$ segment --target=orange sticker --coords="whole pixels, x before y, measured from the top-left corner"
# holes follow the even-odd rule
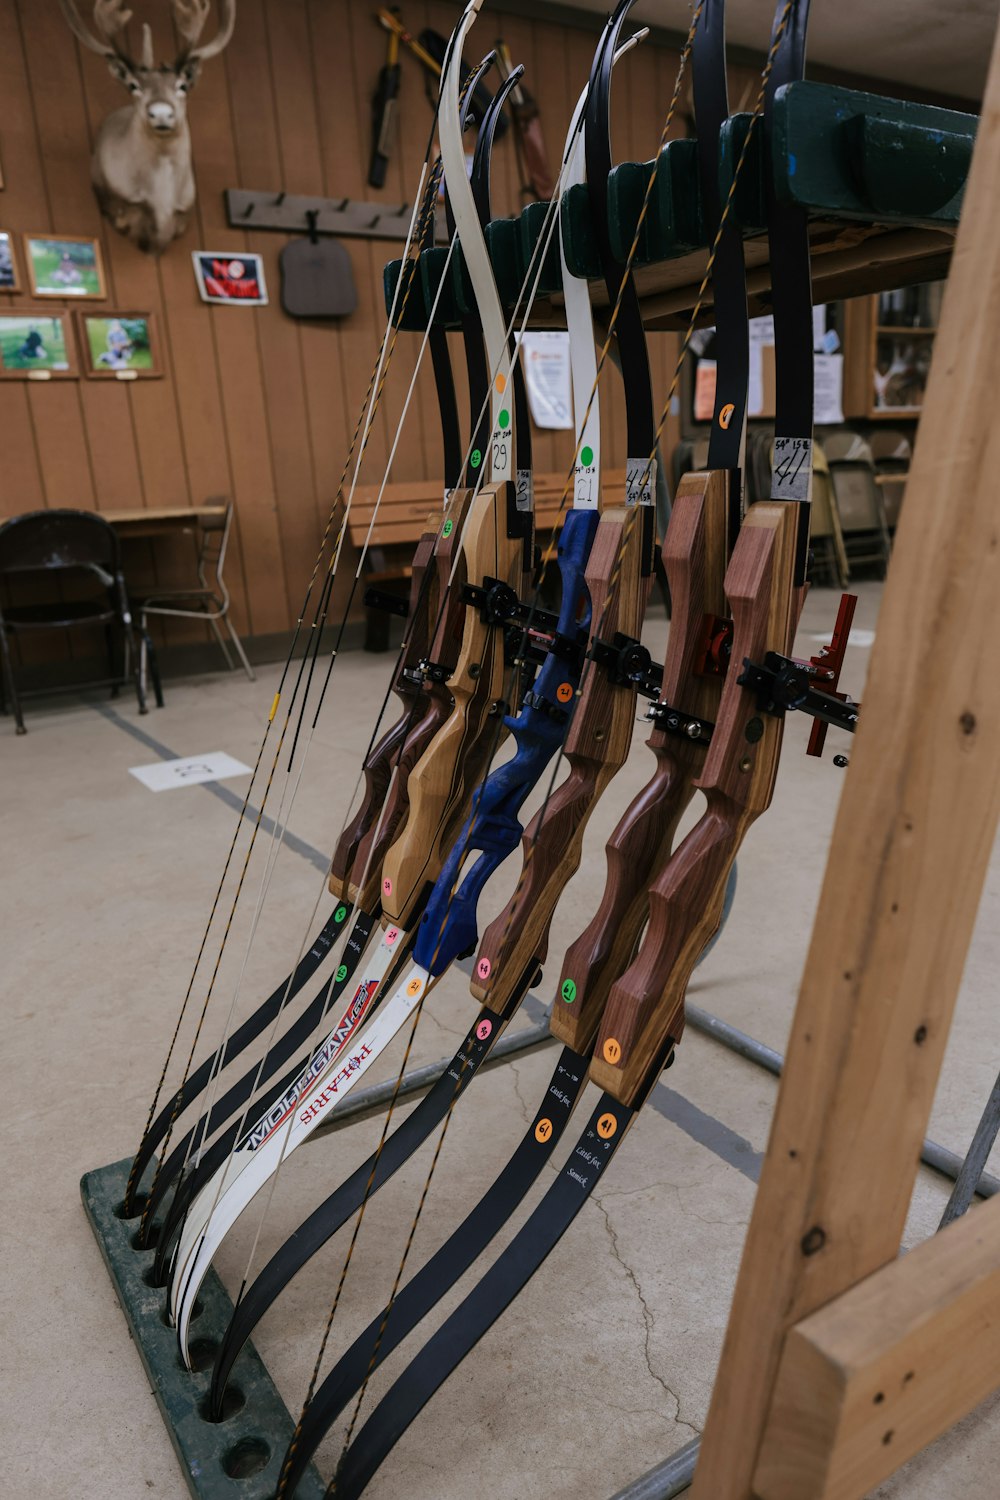
[[[613,1066],[617,1064],[621,1057],[621,1044],[614,1038],[608,1038],[603,1047],[603,1054],[605,1061]]]
[[[495,387],[498,393],[502,394],[505,391],[507,382],[504,373],[497,373],[495,380]]]
[[[547,1118],[542,1118],[535,1127],[535,1139],[544,1144],[551,1136],[553,1128],[551,1121]]]
[[[607,1140],[614,1136],[618,1127],[618,1123],[615,1116],[609,1112],[600,1117],[597,1123],[597,1131],[600,1139]]]
[[[571,683],[567,682],[563,682],[557,687],[556,694],[557,700],[562,703],[568,702],[573,695],[573,688]]]
[[[728,403],[721,410],[719,416],[719,423],[723,430],[728,430],[735,409],[733,403]]]
[[[411,996],[417,995],[423,987],[423,982],[418,976],[410,981],[407,987],[407,994]]]

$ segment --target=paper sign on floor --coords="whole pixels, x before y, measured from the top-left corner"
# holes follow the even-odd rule
[[[148,789],[155,792],[229,778],[250,773],[251,768],[224,752],[211,752],[206,754],[164,761],[129,768],[130,773],[143,783]]]

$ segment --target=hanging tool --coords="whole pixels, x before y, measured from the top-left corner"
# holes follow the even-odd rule
[[[389,29],[387,40],[386,61],[380,71],[376,89],[372,102],[373,128],[373,141],[367,183],[374,188],[384,188],[389,158],[391,137],[400,85],[399,49],[400,35],[396,29]],[[390,13],[398,19],[399,9],[394,7]]]
[[[406,48],[415,56],[432,78],[440,79],[442,66],[448,47],[447,39],[431,28],[424,28],[416,39],[402,23],[397,8],[380,7],[377,12],[377,20],[388,31],[396,35]],[[481,82],[476,82],[471,94],[470,123],[478,128],[485,116],[494,96]],[[465,88],[472,71],[463,59],[461,64],[460,87]],[[496,124],[495,136],[501,139],[507,128],[507,121],[502,115]]]
[[[553,195],[554,183],[543,136],[539,110],[535,99],[519,82],[509,97],[515,128],[514,137],[522,199],[549,201]],[[501,37],[495,43],[500,71],[506,80],[513,68],[510,52],[505,41]]]

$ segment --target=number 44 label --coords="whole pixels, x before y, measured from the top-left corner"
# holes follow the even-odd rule
[[[809,438],[775,438],[772,479],[772,498],[781,500],[808,501],[810,497],[812,462],[812,442]]]
[[[650,506],[654,504],[656,477],[656,462],[647,458],[628,458],[626,469],[626,505],[630,507],[635,505]]]

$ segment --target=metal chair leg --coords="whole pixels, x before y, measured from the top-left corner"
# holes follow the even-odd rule
[[[26,731],[10,658],[9,643],[7,632],[0,621],[0,653],[3,677],[5,686],[5,695],[9,695],[15,718],[17,734],[24,735]]]
[[[108,623],[105,627],[105,635],[108,666],[108,674],[111,681],[111,696],[114,700],[118,697],[120,684],[119,685],[114,644],[114,624]],[[128,676],[127,645],[126,646],[126,658],[123,676]]]
[[[242,664],[244,670],[248,679],[252,682],[256,682],[256,675],[247,657],[241,641],[234,629],[226,613],[222,618],[229,636]]]
[[[136,645],[133,626],[130,619],[123,623],[124,649],[126,668],[124,675],[130,676],[134,683],[140,716],[148,713],[148,705],[146,699],[145,683],[142,668],[142,651]]]
[[[161,709],[164,705],[161,679],[156,652],[148,631],[143,631],[140,638],[141,642],[141,653],[143,662],[142,675],[143,686],[146,687],[146,671],[148,666],[149,677],[152,682],[156,706]]]
[[[208,621],[225,658],[228,671],[235,671],[235,664],[229,649],[228,643],[225,640],[220,630],[217,618],[213,616],[208,616]]]

